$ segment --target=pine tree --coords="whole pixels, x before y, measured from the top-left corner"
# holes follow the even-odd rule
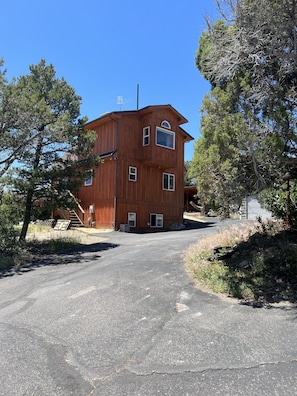
[[[71,196],[66,192],[70,191],[75,192],[92,169],[99,163],[99,158],[90,154],[96,137],[92,131],[84,131],[86,118],[80,118],[80,106],[81,98],[63,78],[57,78],[53,65],[46,65],[45,60],[41,60],[39,64],[30,66],[30,73],[12,81],[6,88],[7,100],[14,101],[14,110],[8,109],[5,114],[6,118],[10,117],[11,121],[5,128],[8,155],[7,160],[11,171],[10,182],[15,192],[24,198],[25,211],[20,239],[25,239],[32,212],[34,202],[41,199],[56,204],[61,203],[71,205]]]

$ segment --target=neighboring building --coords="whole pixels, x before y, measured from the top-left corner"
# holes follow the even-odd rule
[[[95,171],[95,177],[85,181],[77,195],[79,206],[76,212],[85,226],[93,226],[97,228],[128,229],[134,230],[165,229],[176,223],[183,223],[184,195],[184,143],[194,139],[179,126],[188,121],[170,105],[156,105],[133,111],[118,111],[104,114],[86,125],[87,129],[96,131],[97,135],[94,152],[101,157],[102,162]]]
[[[198,207],[197,198],[197,187],[193,185],[194,186],[185,186],[184,189],[184,210],[188,212],[198,211],[197,210],[197,205]],[[194,207],[193,205],[194,202]]]
[[[251,196],[247,196],[243,201],[240,209],[241,219],[255,220],[260,217],[264,220],[267,219],[271,219],[272,217],[272,213],[263,208],[257,199],[257,197]]]

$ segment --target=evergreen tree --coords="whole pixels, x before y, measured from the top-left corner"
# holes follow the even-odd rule
[[[23,224],[20,239],[25,239],[32,212],[34,202],[41,199],[50,202],[56,207],[59,203],[70,207],[72,199],[67,190],[75,192],[89,173],[98,164],[99,159],[91,154],[95,138],[95,133],[83,130],[87,118],[79,118],[81,97],[77,95],[72,87],[62,78],[57,78],[53,65],[46,65],[45,60],[41,60],[40,64],[30,66],[30,74],[22,76],[7,85],[6,90],[8,99],[15,102],[14,112],[8,110],[5,114],[6,118],[12,121],[4,127],[7,138],[6,154],[8,152],[7,161],[11,169],[10,182],[15,192],[24,199],[25,205]]]
[[[207,19],[208,29],[201,36],[196,57],[196,64],[201,73],[211,84],[211,94],[206,96],[203,102],[201,128],[202,138],[197,140],[191,174],[196,177],[198,189],[203,190],[206,198],[210,199],[215,198],[220,207],[229,207],[231,202],[239,201],[241,194],[254,193],[282,183],[289,157],[290,161],[295,154],[296,144],[296,109],[297,63],[296,50],[297,46],[296,33],[297,6],[293,0],[270,1],[266,0],[244,0],[240,1],[226,0],[216,0],[222,18],[212,23]],[[229,204],[229,197],[233,196]]]
[[[243,193],[241,184],[242,176],[240,169],[242,162],[242,157],[238,143],[242,134],[244,134],[245,124],[243,119],[240,113],[232,111],[232,102],[229,94],[219,88],[214,88],[211,93],[205,96],[202,107],[201,127],[202,137],[196,141],[193,158],[190,170],[190,177],[193,177],[196,181],[198,195],[202,204],[210,204],[216,208],[220,207],[223,215],[228,216],[233,207],[239,207]]]

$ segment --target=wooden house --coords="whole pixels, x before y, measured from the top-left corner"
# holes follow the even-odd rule
[[[77,210],[77,214],[85,226],[92,226],[98,228],[111,228],[115,230],[155,230],[166,229],[175,223],[183,223],[184,193],[184,143],[194,139],[180,126],[188,121],[170,105],[157,105],[131,111],[117,111],[104,114],[86,125],[87,129],[95,131],[97,135],[94,152],[101,157],[102,162],[96,170],[93,177],[85,181],[77,195],[79,206]]]

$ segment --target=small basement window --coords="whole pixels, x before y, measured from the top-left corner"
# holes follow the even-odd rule
[[[154,213],[150,214],[150,226],[153,227],[158,228],[162,228],[163,226],[163,214],[152,214]]]
[[[136,182],[137,180],[137,168],[132,166],[129,166],[129,181],[133,181]]]
[[[136,227],[136,213],[134,212],[128,212],[128,225],[131,227]]]
[[[159,127],[157,127],[156,130],[156,145],[172,149],[174,150],[175,148],[175,133],[170,131],[168,131]]]

